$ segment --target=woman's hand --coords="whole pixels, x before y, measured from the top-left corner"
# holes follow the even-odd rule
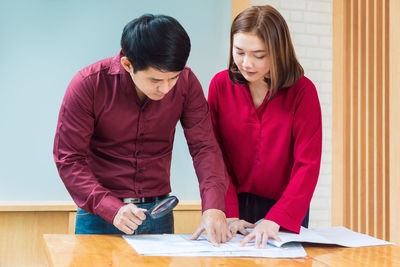
[[[262,248],[265,248],[268,240],[270,238],[274,239],[280,242],[282,240],[278,237],[278,233],[280,226],[276,223],[272,221],[268,220],[264,220],[258,224],[251,233],[246,236],[241,242],[241,246],[243,246],[247,244],[247,243],[255,238],[255,247],[260,249],[260,244],[262,240]]]
[[[237,231],[238,232],[244,235],[248,235],[250,233],[245,229],[248,228],[253,228],[257,225],[248,222],[244,220],[240,220],[237,218],[228,218],[227,221],[228,227],[231,232],[233,236],[236,236]]]

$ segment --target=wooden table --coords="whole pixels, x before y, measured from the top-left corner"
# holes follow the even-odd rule
[[[141,256],[136,253],[121,236],[101,235],[85,235],[45,234],[44,237],[46,253],[50,266],[152,266],[187,266],[191,267],[200,266],[311,266],[349,266],[353,267],[360,266],[400,266],[400,246],[381,246],[358,248],[346,248],[335,246],[320,246],[303,244],[308,255],[306,258],[294,259],[250,258],[227,258],[205,257],[165,257]]]

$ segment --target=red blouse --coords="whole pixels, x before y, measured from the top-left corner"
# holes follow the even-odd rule
[[[211,82],[209,90],[208,99],[215,133],[224,155],[227,172],[230,182],[226,198],[226,217],[239,217],[238,199],[237,194],[246,192],[278,201],[263,218],[278,223],[281,227],[298,233],[303,219],[307,211],[318,179],[321,158],[322,144],[322,129],[320,105],[316,89],[312,82],[304,76],[299,79],[296,84],[289,88],[280,88],[272,100],[263,102],[256,110],[254,106],[248,85],[233,84],[229,79],[227,70],[217,74]]]

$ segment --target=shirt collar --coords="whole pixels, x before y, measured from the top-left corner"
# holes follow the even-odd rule
[[[121,59],[124,55],[125,56],[122,51],[122,48],[117,54],[116,56],[111,59],[111,63],[110,68],[108,72],[108,73],[112,75],[115,74],[123,74],[127,73],[126,71],[121,64]]]

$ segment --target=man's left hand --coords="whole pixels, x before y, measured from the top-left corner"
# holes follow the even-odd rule
[[[204,211],[202,217],[202,221],[200,225],[190,239],[195,241],[206,229],[207,233],[207,240],[215,246],[219,246],[220,243],[224,243],[232,239],[232,235],[227,225],[225,213],[220,210],[216,209],[209,209]]]

